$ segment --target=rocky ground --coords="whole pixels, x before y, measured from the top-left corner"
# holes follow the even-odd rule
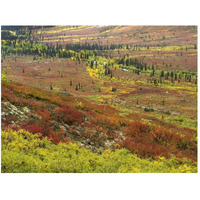
[[[106,138],[104,134],[92,128],[89,129],[84,126],[84,123],[77,125],[70,125],[62,123],[60,123],[54,120],[50,121],[50,123],[54,128],[54,130],[63,130],[66,137],[70,138],[70,140],[76,142],[80,142],[81,146],[81,147],[85,147],[89,149],[94,152],[99,152],[100,154],[103,150],[108,149],[112,150],[119,146],[120,145],[117,145],[120,139],[116,137],[115,139]],[[37,115],[32,112],[30,108],[26,107],[22,107],[16,106],[11,103],[7,101],[3,101],[1,105],[2,105],[1,109],[2,127],[3,128],[7,126],[3,123],[6,121],[9,122],[11,128],[20,128],[20,124],[24,123],[28,120],[33,119],[42,119],[41,115]],[[116,135],[121,135],[119,136],[124,137],[122,131],[116,131]]]

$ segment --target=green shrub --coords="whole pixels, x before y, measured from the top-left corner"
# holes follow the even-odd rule
[[[152,108],[144,108],[144,111],[147,112],[154,112],[154,109]]]

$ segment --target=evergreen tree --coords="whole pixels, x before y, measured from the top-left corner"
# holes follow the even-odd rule
[[[174,76],[173,70],[171,73],[171,78],[175,77]]]
[[[95,61],[91,61],[90,67],[93,68],[93,62]]]
[[[164,77],[164,71],[162,69],[160,76],[160,77]]]
[[[154,64],[152,64],[152,71],[154,71]]]
[[[145,62],[145,71],[147,71],[147,66]]]
[[[161,102],[164,107],[166,101],[163,99]]]
[[[175,80],[177,80],[177,73],[175,73]]]

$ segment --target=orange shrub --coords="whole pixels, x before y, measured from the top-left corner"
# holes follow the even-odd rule
[[[75,124],[79,124],[83,122],[84,122],[84,115],[80,112],[68,106],[64,106],[66,107],[59,107],[55,108],[55,117],[53,117],[59,121],[59,122],[63,122],[70,125]]]
[[[120,145],[128,149],[133,153],[143,158],[151,157],[155,158],[158,156],[164,156],[168,158],[172,155],[176,155],[179,157],[187,157],[191,159],[195,160],[197,153],[196,144],[194,140],[190,137],[184,136],[186,137],[182,137],[178,134],[165,129],[162,127],[158,127],[156,128],[152,126],[144,124],[139,121],[136,121],[125,128],[125,139],[121,138],[122,142],[120,142]]]
[[[43,131],[42,127],[41,127],[37,124],[27,124],[29,125],[24,126],[25,129],[32,133],[42,133]]]

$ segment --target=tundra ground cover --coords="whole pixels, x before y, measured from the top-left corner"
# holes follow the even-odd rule
[[[179,83],[178,80],[172,82],[163,78],[162,77],[163,83],[154,83],[155,77],[152,78],[145,72],[138,75],[131,71],[124,71],[120,68],[115,69],[111,69],[113,77],[105,76],[105,70],[99,75],[100,69],[96,68],[90,75],[90,67],[83,68],[87,63],[80,64],[76,61],[65,59],[47,59],[43,58],[35,63],[29,55],[24,62],[24,57],[18,57],[16,62],[14,61],[8,63],[6,59],[2,67],[7,73],[7,77],[11,80],[27,85],[35,86],[49,91],[51,90],[57,93],[67,94],[79,97],[84,97],[92,102],[104,105],[107,104],[122,111],[127,109],[129,113],[123,112],[126,116],[130,113],[139,113],[146,116],[147,120],[149,115],[152,115],[152,112],[145,112],[152,107],[153,115],[159,119],[162,118],[167,119],[169,114],[173,117],[184,115],[189,120],[195,120],[197,109],[196,94],[197,86],[195,83],[195,76],[191,82],[186,82],[182,73],[182,78]],[[162,70],[158,70],[156,80],[160,81],[159,75]],[[118,89],[113,93],[112,88]],[[189,123],[187,127],[191,127]]]
[[[166,162],[173,160],[189,159],[191,163],[186,166],[196,166],[197,156],[197,58],[196,27],[142,27],[111,26],[105,27],[85,26],[61,27],[36,28],[27,30],[19,29],[14,35],[12,31],[3,31],[2,46],[2,129],[8,132],[12,129],[17,131],[21,129],[27,130],[33,134],[40,133],[40,139],[45,138],[57,145],[74,145],[79,141],[82,148],[87,148],[95,154],[103,154],[109,148],[113,156],[118,149],[125,148],[137,155],[141,160],[152,159],[151,163],[160,162],[160,157],[165,157]],[[113,171],[105,170],[105,172],[134,172],[123,166],[124,170],[118,169],[114,167]],[[175,172],[171,169],[162,170],[165,172]],[[137,172],[145,172],[141,169],[136,168]],[[67,172],[67,170],[58,169],[59,172]],[[185,171],[193,173],[194,169]],[[176,172],[182,172],[176,167]]]

